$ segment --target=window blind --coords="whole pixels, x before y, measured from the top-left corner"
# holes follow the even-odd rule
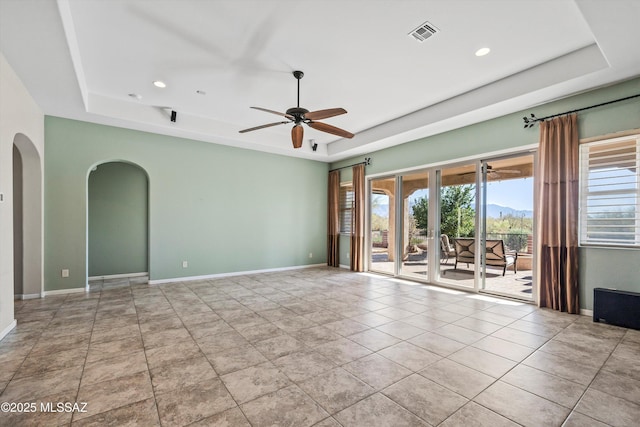
[[[340,191],[340,233],[345,234],[351,234],[352,228],[353,213],[354,203],[354,194],[352,186],[348,185],[349,186],[341,186]]]
[[[631,247],[640,247],[640,134],[629,137],[617,138],[580,145],[580,245]]]

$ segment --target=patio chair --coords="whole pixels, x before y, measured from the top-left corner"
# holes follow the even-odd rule
[[[450,244],[449,237],[445,234],[441,234],[440,240],[441,246],[440,256],[441,260],[444,260],[444,264],[448,263],[450,257],[456,255],[456,251]]]
[[[504,240],[491,240],[487,239],[485,242],[485,262],[487,266],[503,267],[503,277],[506,273],[507,267],[513,265],[514,273],[517,273],[517,252],[505,252]],[[474,238],[460,238],[454,240],[456,256],[454,268],[455,270],[459,261],[467,264],[467,265],[475,263],[475,255],[476,247]]]

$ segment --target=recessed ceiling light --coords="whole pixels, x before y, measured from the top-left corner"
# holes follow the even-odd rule
[[[475,55],[479,57],[487,55],[489,52],[490,54],[490,48],[485,47],[478,49],[475,53]]]
[[[159,88],[164,88],[166,87],[166,83],[162,82],[164,81],[157,80],[153,82],[153,85]]]

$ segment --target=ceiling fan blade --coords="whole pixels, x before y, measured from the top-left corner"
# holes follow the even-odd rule
[[[274,114],[285,117],[292,120],[294,119],[294,117],[288,114],[272,110],[260,107],[251,107],[249,108],[255,109],[266,112]]]
[[[347,131],[331,125],[325,123],[317,122],[309,122],[308,125],[313,128],[317,130],[332,134],[346,138],[351,138],[355,135]]]
[[[265,128],[282,124],[286,124],[291,122],[285,121],[280,121],[282,122],[278,122],[262,125],[258,126],[242,130],[239,131],[239,133],[244,133],[256,130]]]
[[[296,124],[292,129],[291,133],[292,137],[293,147],[297,149],[301,147],[302,145],[303,135],[304,131],[302,126],[300,124]]]
[[[305,118],[311,120],[318,120],[336,116],[347,113],[346,109],[340,108],[333,108],[331,109],[319,110],[311,112],[305,113]]]

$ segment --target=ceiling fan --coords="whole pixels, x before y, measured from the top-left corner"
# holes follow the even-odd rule
[[[487,165],[487,175],[494,179],[499,178],[503,175],[500,174],[511,175],[520,175],[522,172],[516,169],[494,169],[492,165]],[[477,173],[475,172],[469,172],[461,174],[461,176],[471,175],[475,175]]]
[[[351,138],[355,135],[340,128],[325,123],[314,121],[316,120],[328,118],[347,113],[346,109],[340,108],[335,108],[313,111],[311,112],[304,108],[300,108],[300,80],[305,74],[301,71],[293,71],[293,75],[297,80],[298,84],[297,89],[297,106],[290,108],[284,113],[260,107],[249,107],[251,108],[282,116],[288,119],[288,121],[281,121],[258,126],[238,131],[243,133],[265,128],[282,124],[294,123],[291,133],[294,148],[300,148],[302,144],[304,130],[301,123],[303,123],[317,130],[346,138]]]

